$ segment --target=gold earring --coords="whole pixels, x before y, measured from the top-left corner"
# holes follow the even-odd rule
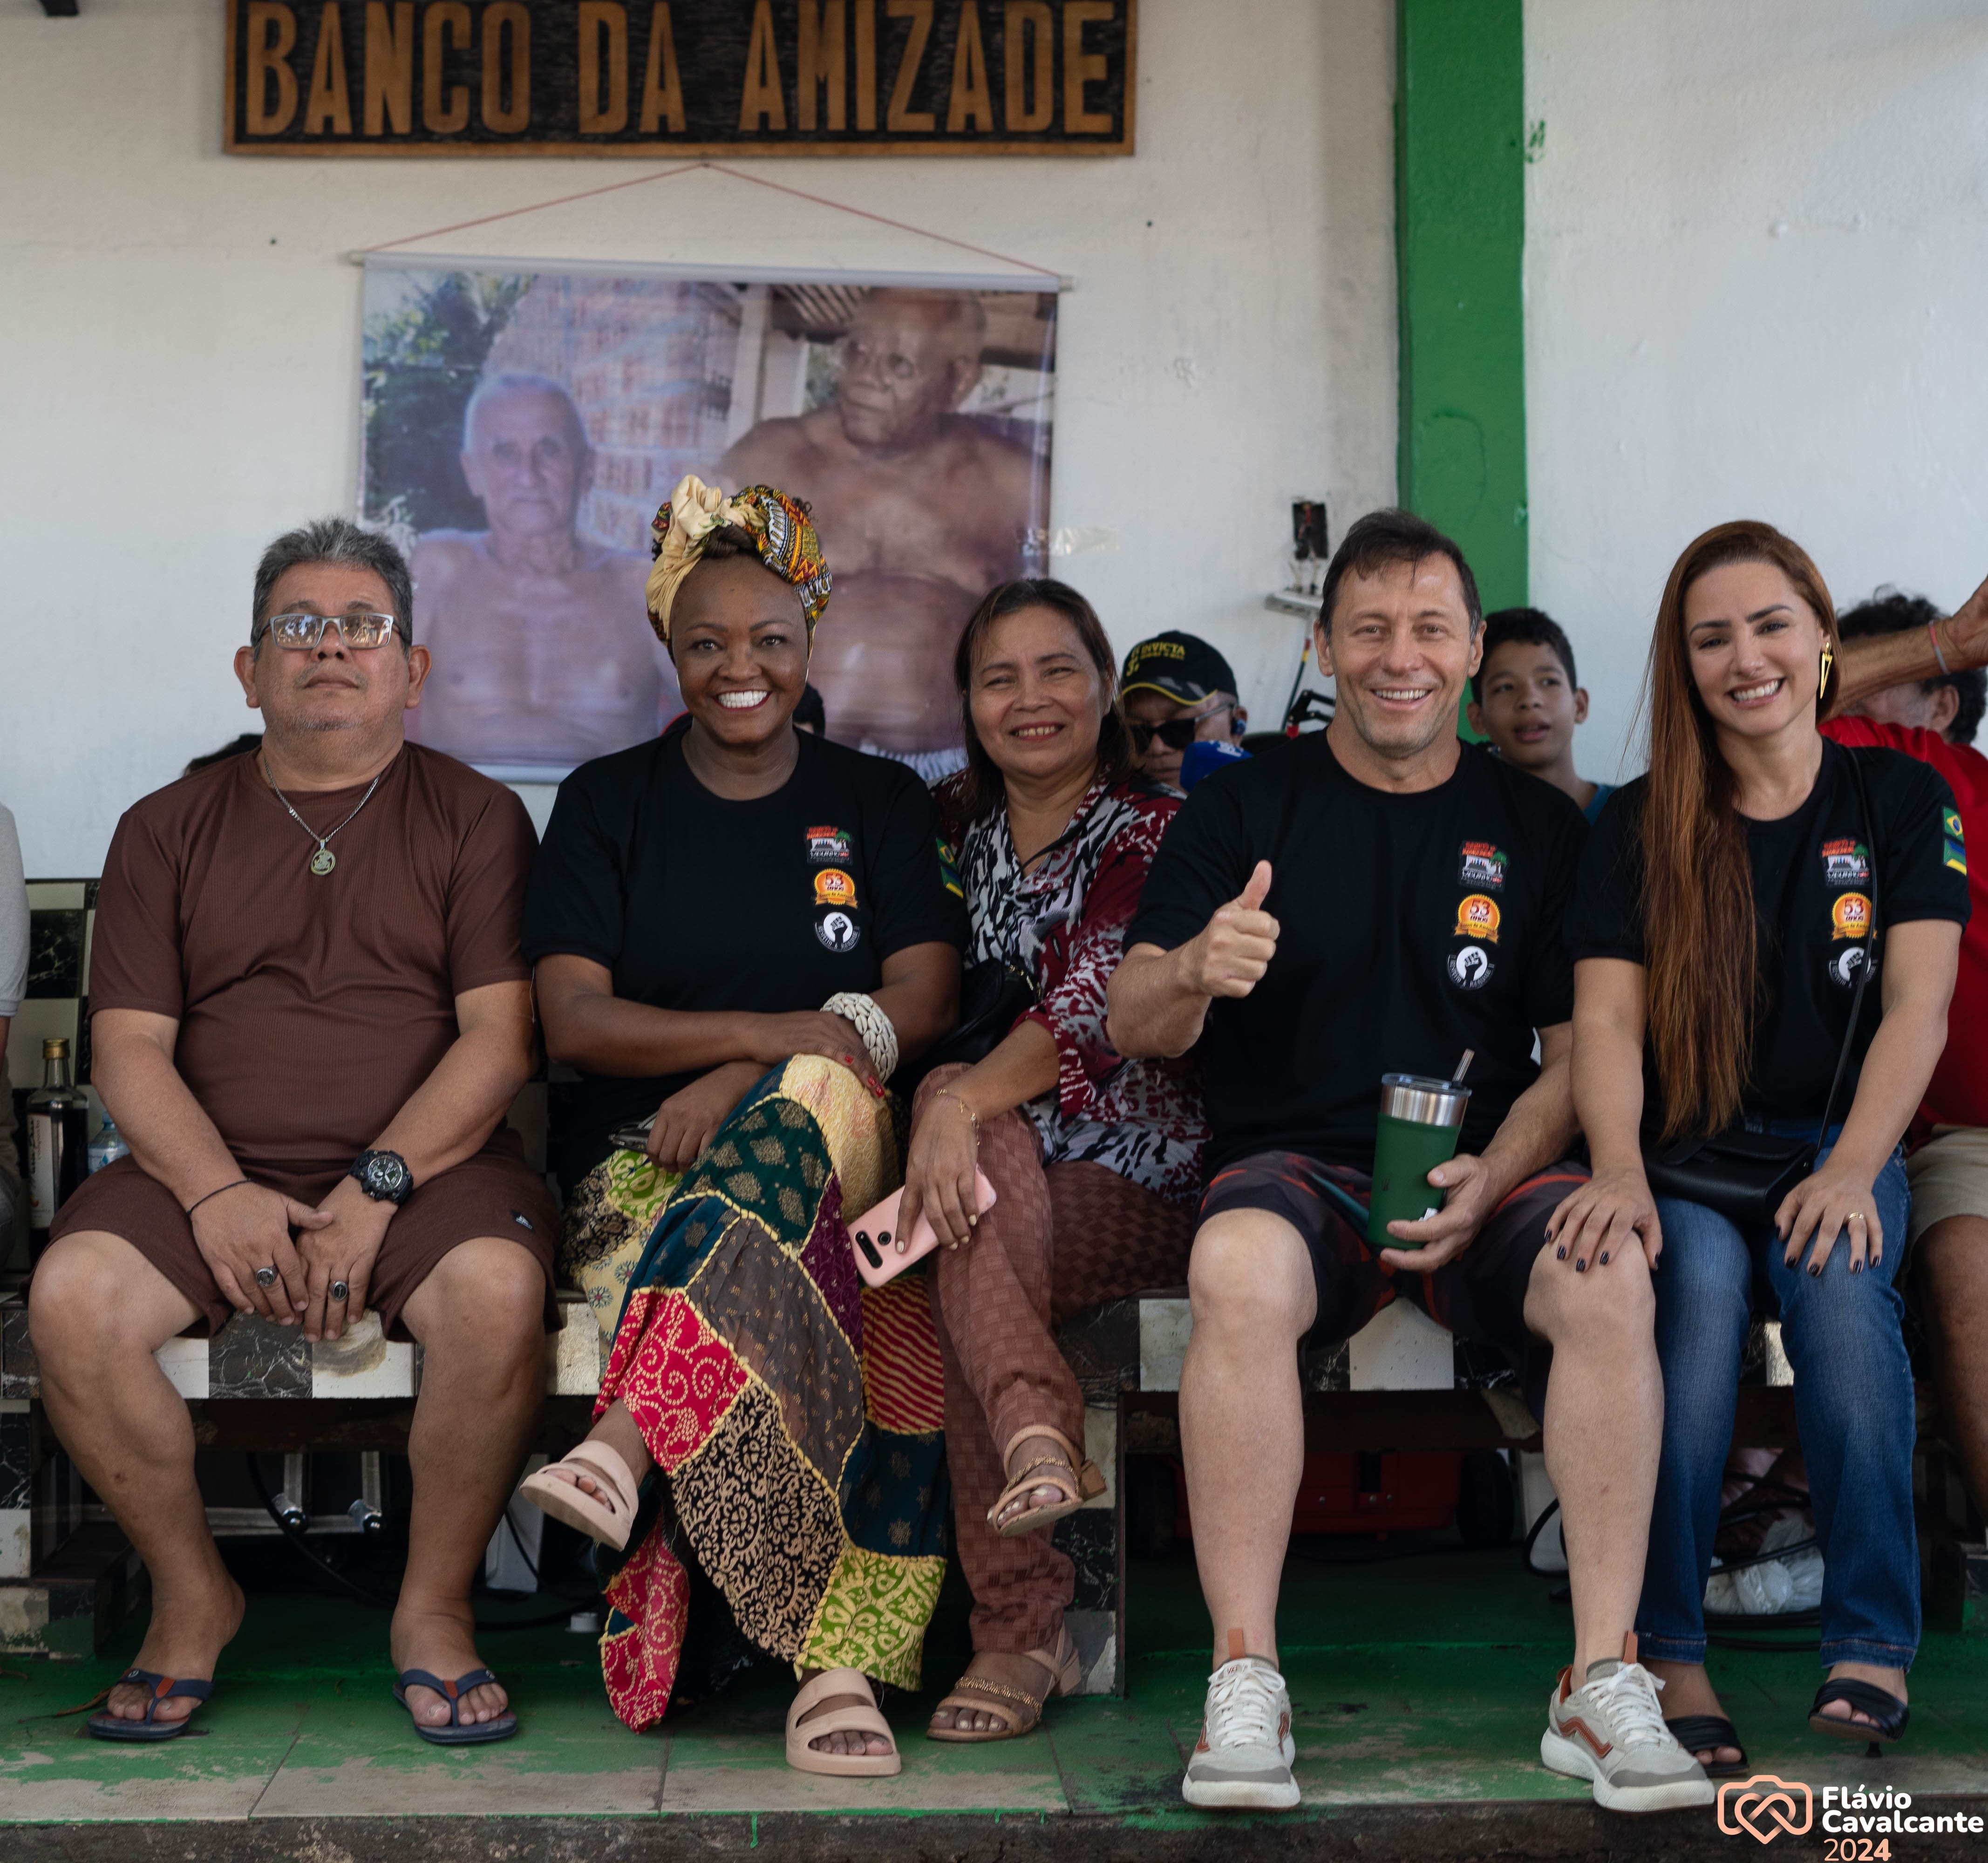
[[[1827,705],[1828,688],[1835,657],[1830,647],[1825,644],[1821,652],[1817,698],[1818,706]]]

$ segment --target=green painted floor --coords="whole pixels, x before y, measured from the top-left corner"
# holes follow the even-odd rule
[[[0,1672],[0,1821],[225,1820],[450,1814],[572,1816],[793,1811],[1108,1814],[1165,1829],[1202,1822],[1178,1800],[1178,1770],[1199,1719],[1208,1658],[1191,1560],[1185,1556],[1133,1565],[1130,1698],[1057,1703],[1037,1736],[983,1749],[937,1746],[917,1734],[964,1647],[958,1611],[935,1625],[926,1695],[886,1701],[904,1746],[904,1773],[889,1781],[830,1780],[794,1773],[782,1763],[779,1733],[790,1683],[772,1669],[748,1673],[725,1695],[640,1737],[619,1726],[604,1702],[590,1641],[554,1628],[489,1638],[485,1650],[511,1689],[523,1729],[511,1743],[456,1753],[421,1744],[390,1696],[381,1615],[316,1595],[260,1591],[225,1661],[201,1734],[157,1748],[112,1746],[85,1736],[82,1715],[62,1716],[113,1679],[137,1646],[134,1629],[103,1660],[83,1665],[14,1662]],[[1508,1552],[1441,1551],[1379,1563],[1348,1564],[1351,1547],[1301,1543],[1289,1567],[1284,1597],[1284,1661],[1297,1712],[1303,1816],[1351,1806],[1583,1799],[1586,1787],[1547,1773],[1536,1759],[1546,1694],[1567,1652],[1567,1610]],[[1919,1794],[1988,1794],[1988,1637],[1929,1635],[1914,1675],[1912,1727],[1905,1746],[1881,1761],[1808,1732],[1803,1716],[1819,1675],[1813,1655],[1715,1651],[1713,1671],[1759,1769],[1822,1785],[1880,1781]]]

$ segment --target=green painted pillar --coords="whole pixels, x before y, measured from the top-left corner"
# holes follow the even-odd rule
[[[1524,120],[1522,0],[1398,0],[1397,234],[1400,338],[1398,493],[1401,503],[1456,538],[1472,565],[1487,610],[1526,602],[1528,583],[1523,285]]]

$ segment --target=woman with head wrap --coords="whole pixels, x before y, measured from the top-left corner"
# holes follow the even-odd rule
[[[671,654],[688,712],[655,740],[581,766],[562,784],[533,874],[524,929],[549,1054],[580,1077],[555,1090],[552,1161],[567,1195],[561,1263],[584,1287],[612,1344],[592,1434],[567,1457],[529,1479],[524,1490],[539,1506],[626,1555],[610,1581],[603,1669],[617,1713],[638,1729],[660,1718],[676,1684],[692,1601],[803,1677],[787,1727],[789,1763],[812,1772],[895,1773],[899,1758],[865,1676],[915,1686],[924,1629],[942,1574],[943,1472],[936,1341],[920,1290],[860,1287],[845,1224],[899,1182],[902,1168],[885,1081],[954,1019],[965,912],[938,853],[935,803],[911,772],[793,729],[830,579],[805,505],[766,486],[728,498],[688,477],[656,517],[649,617]]]

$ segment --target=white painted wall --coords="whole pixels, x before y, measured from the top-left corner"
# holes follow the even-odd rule
[[[0,0],[0,795],[15,811],[31,874],[96,874],[120,811],[196,754],[248,727],[227,662],[245,631],[252,568],[268,538],[309,515],[350,509],[355,472],[360,273],[340,259],[348,249],[639,174],[620,161],[261,161],[220,155],[222,10],[215,0],[85,0],[80,19],[46,20],[32,0]],[[1131,160],[850,160],[766,163],[775,178],[1074,275],[1060,334],[1053,523],[1116,531],[1119,549],[1069,558],[1063,570],[1097,601],[1121,647],[1167,626],[1202,631],[1229,652],[1259,722],[1280,705],[1297,658],[1300,625],[1263,614],[1260,595],[1280,577],[1291,497],[1325,493],[1336,522],[1392,495],[1395,367],[1391,171],[1392,7],[1384,0],[1143,0],[1136,157]],[[707,174],[428,242],[434,251],[522,256],[946,269],[948,250]]]
[[[1526,0],[1527,117],[1545,124],[1543,157],[1528,171],[1526,273],[1532,596],[1569,629],[1595,708],[1581,745],[1584,775],[1615,774],[1664,580],[1685,543],[1712,522],[1748,516],[1777,523],[1809,548],[1843,606],[1888,581],[1955,605],[1988,573],[1988,8],[1969,0]]]

